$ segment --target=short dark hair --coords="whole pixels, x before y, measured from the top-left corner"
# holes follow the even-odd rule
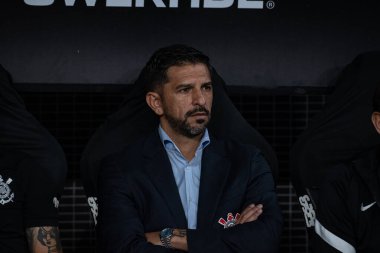
[[[379,86],[377,88],[373,97],[373,112],[380,112],[380,83]]]
[[[167,71],[170,67],[175,66],[181,66],[189,64],[199,64],[197,63],[205,64],[211,74],[211,66],[209,62],[209,57],[205,55],[198,50],[188,46],[179,44],[178,44],[158,49],[150,58],[143,69],[140,73],[138,80],[139,83],[144,85],[145,92],[154,91],[156,90],[158,86],[163,84],[168,81],[167,75]]]

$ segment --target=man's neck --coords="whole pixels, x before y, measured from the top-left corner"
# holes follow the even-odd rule
[[[194,158],[195,154],[196,151],[200,143],[201,137],[202,139],[202,134],[198,135],[193,138],[188,137],[178,133],[169,127],[164,127],[166,126],[161,125],[162,128],[165,132],[175,144],[181,152],[184,157],[189,161],[190,161]]]

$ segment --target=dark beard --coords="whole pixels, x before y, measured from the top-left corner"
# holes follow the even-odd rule
[[[199,124],[204,124],[198,127],[191,127],[187,121],[188,118],[192,115],[199,112],[203,112],[206,113],[210,120],[210,114],[208,110],[202,106],[203,107],[198,107],[193,110],[186,113],[185,115],[185,119],[181,121],[177,118],[174,117],[169,114],[165,114],[165,116],[168,121],[168,122],[172,129],[173,129],[177,132],[189,138],[194,138],[204,133],[209,121],[205,122],[207,120],[201,119],[195,121]]]

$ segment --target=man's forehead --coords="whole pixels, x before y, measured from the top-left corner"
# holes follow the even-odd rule
[[[169,67],[167,71],[167,77],[169,82],[172,81],[184,79],[183,80],[189,79],[196,78],[204,79],[204,82],[211,82],[211,76],[210,72],[208,68],[205,64],[201,63],[194,63],[196,64],[188,63],[190,64],[181,65],[177,65]]]

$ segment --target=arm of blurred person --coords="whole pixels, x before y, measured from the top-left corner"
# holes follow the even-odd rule
[[[52,227],[47,226],[43,227],[35,227],[27,228],[26,231],[27,239],[29,247],[31,253],[62,253],[62,248],[59,233],[58,227]]]
[[[319,196],[321,196],[317,206],[316,214],[317,218],[315,222],[315,228],[316,236],[309,242],[312,252],[336,253],[341,252],[355,252],[356,245],[357,229],[354,228],[355,221],[359,215],[355,213],[361,204],[356,203],[356,199],[359,194],[357,181],[355,179],[349,168],[346,168],[342,165],[335,174],[329,176],[321,187]]]
[[[28,178],[25,195],[25,202],[23,206],[24,224],[24,228],[26,232],[26,238],[28,243],[29,249],[31,253],[62,253],[62,249],[58,225],[59,223],[59,204],[61,193],[64,187],[65,177],[52,176],[45,172],[47,166],[46,166],[33,160],[24,165],[28,168],[26,171]]]

